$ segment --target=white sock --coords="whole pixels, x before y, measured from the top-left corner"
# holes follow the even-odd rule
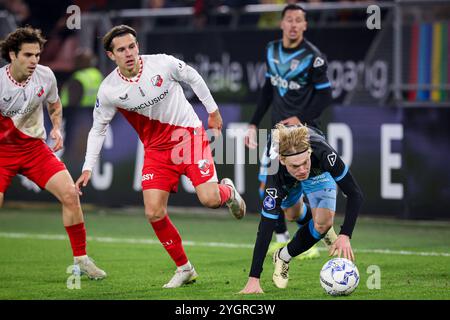
[[[279,258],[288,263],[289,263],[292,258],[292,256],[288,253],[287,246],[286,246],[284,247],[283,247],[281,251],[279,253]]]
[[[188,261],[187,263],[183,265],[178,267],[179,270],[191,270],[192,268],[192,266],[190,262]]]
[[[76,262],[81,261],[87,258],[87,255],[82,255],[84,256],[80,256],[74,257],[74,263],[78,263]]]
[[[274,234],[276,235],[276,242],[283,243],[288,242],[290,239],[289,231],[287,231],[283,233],[278,233]]]

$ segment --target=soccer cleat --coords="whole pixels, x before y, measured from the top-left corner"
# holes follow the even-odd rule
[[[92,259],[87,256],[82,256],[84,257],[75,257],[74,260],[74,264],[77,270],[79,270],[80,274],[83,275],[87,275],[89,279],[95,280],[99,280],[103,279],[107,276],[106,272],[97,267]]]
[[[185,284],[188,284],[193,283],[197,280],[198,275],[193,267],[189,270],[176,269],[175,274],[168,283],[163,286],[163,288],[177,288]]]
[[[314,246],[294,258],[294,259],[299,260],[307,260],[314,259],[320,257],[320,253],[318,248],[317,248],[315,244]]]
[[[234,184],[232,180],[228,178],[223,178],[220,183],[226,185],[230,186],[232,190],[232,194],[230,198],[226,203],[229,209],[231,214],[237,219],[241,219],[245,216],[246,210],[246,206],[245,202],[240,195],[236,189]]]
[[[289,264],[281,259],[279,256],[279,254],[282,249],[281,248],[274,252],[273,257],[274,270],[273,275],[273,281],[276,287],[281,288],[283,289],[287,287],[289,278],[288,272],[289,270]]]

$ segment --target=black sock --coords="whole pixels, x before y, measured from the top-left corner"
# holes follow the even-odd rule
[[[320,235],[314,228],[314,223],[311,219],[310,222],[302,226],[295,234],[292,240],[288,243],[287,248],[289,254],[293,257],[297,256],[311,248],[314,244],[318,242],[324,235]]]
[[[302,216],[299,217],[296,222],[298,225],[300,227],[308,223],[312,218],[312,212],[310,206],[304,202],[303,203],[303,211],[304,209]],[[306,208],[306,213],[305,211]]]
[[[279,214],[278,218],[276,221],[275,228],[275,232],[278,234],[284,234],[287,230],[287,228],[284,214]]]

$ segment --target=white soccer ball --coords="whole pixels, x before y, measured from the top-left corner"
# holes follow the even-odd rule
[[[351,261],[347,259],[343,258],[334,258],[325,263],[320,272],[320,283],[324,290],[329,294],[333,296],[346,295],[351,294],[357,287],[359,283],[359,272],[355,264]]]

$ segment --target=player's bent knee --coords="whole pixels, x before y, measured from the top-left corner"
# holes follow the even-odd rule
[[[160,220],[164,218],[167,213],[167,209],[165,208],[150,207],[146,207],[145,210],[145,215],[147,219],[151,222],[155,222]]]
[[[328,222],[323,222],[319,223],[315,222],[314,225],[315,230],[321,234],[323,235],[327,233],[330,228],[331,228],[333,224],[332,221],[326,221]]]
[[[61,202],[63,206],[73,209],[77,209],[81,208],[79,197],[75,189],[76,188],[69,188],[63,192],[61,196]]]

